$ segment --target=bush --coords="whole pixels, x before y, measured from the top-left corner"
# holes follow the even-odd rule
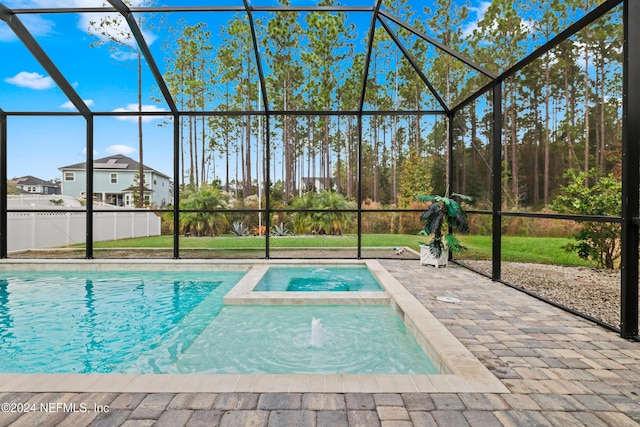
[[[383,209],[382,203],[372,201],[371,199],[365,199],[362,204],[363,213],[362,218],[362,232],[366,234],[372,233],[381,234],[386,234],[391,232],[391,221],[392,217],[390,213],[382,212],[365,212],[369,210]]]
[[[222,209],[227,207],[227,199],[220,189],[211,185],[204,184],[199,189],[186,189],[180,202],[180,210],[188,210],[205,211],[203,212],[181,212],[180,219],[181,234],[195,236],[214,236],[219,234],[228,224],[227,220],[225,215],[218,212],[206,212],[208,210]]]
[[[355,206],[339,193],[326,190],[318,193],[311,191],[300,197],[293,199],[290,206],[294,209],[303,210],[321,210],[326,212],[297,212],[292,214],[294,231],[297,234],[311,234],[342,235],[342,233],[352,231],[348,228],[351,223],[351,214],[344,212],[339,212],[342,210],[355,209]]]
[[[571,171],[564,176],[569,179],[569,184],[562,187],[562,193],[555,198],[551,206],[559,213],[564,213],[594,216],[620,216],[622,204],[621,196],[622,184],[611,174],[598,178],[593,170],[588,173],[581,172],[577,175]],[[604,222],[582,222],[582,227],[574,236],[578,243],[565,246],[567,251],[576,251],[582,259],[592,259],[602,268],[614,269],[621,254],[620,239],[621,229],[620,224]],[[585,186],[585,182],[593,182],[597,182],[590,187]]]

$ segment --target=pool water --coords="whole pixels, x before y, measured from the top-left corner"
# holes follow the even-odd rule
[[[188,273],[167,273],[139,272],[127,274],[82,272],[68,273],[12,273],[0,281],[0,372],[57,373],[94,373],[123,372],[127,366],[136,361],[140,353],[161,345],[175,356],[195,338],[221,309],[223,295],[243,276],[244,272]],[[183,322],[179,331],[174,328],[188,316],[190,322]]]
[[[403,323],[390,306],[335,306],[228,306],[223,308],[220,313],[177,361],[175,371],[181,373],[203,372],[220,374],[239,373],[260,373],[281,374],[285,373],[352,374],[434,374],[439,372],[406,330]],[[312,345],[312,318],[320,320],[322,327],[321,345]]]
[[[298,373],[436,373],[435,369],[390,306],[223,306],[223,297],[246,273],[241,271],[216,272],[131,272],[127,273],[81,272],[4,273],[0,285],[0,372],[27,373]],[[323,329],[322,345],[311,345],[311,324],[313,316],[321,320]]]
[[[381,286],[366,266],[333,267],[327,266],[315,266],[311,267],[270,267],[254,289],[254,291],[295,291],[299,292],[320,291],[382,291]]]

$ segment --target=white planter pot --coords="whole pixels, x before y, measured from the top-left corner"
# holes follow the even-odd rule
[[[449,253],[448,249],[444,249],[440,257],[436,258],[431,254],[430,247],[426,246],[421,246],[420,261],[420,265],[432,265],[437,268],[442,266],[442,267],[446,266],[448,261]]]

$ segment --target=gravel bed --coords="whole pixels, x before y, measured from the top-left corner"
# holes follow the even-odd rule
[[[502,279],[516,286],[597,319],[617,328],[620,324],[620,271],[596,269],[587,267],[574,267],[508,262],[503,262],[501,266]],[[491,274],[491,261],[462,260],[459,262],[476,270]]]

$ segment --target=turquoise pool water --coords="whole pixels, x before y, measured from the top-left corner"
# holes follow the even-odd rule
[[[346,306],[244,306],[224,307],[219,314],[177,361],[174,371],[182,373],[198,372],[215,373],[306,373],[375,374],[434,374],[438,371],[406,330],[403,323],[390,306]],[[322,326],[321,345],[312,345],[312,331],[311,324],[313,318],[319,319]]]
[[[245,272],[210,272],[50,273],[4,273],[0,283],[0,372],[29,373],[246,373],[436,373],[435,368],[405,329],[400,319],[389,306],[223,306],[222,297],[244,276]],[[311,345],[311,321],[314,316],[322,321],[322,345]]]
[[[366,266],[333,267],[327,266],[312,266],[308,267],[270,267],[253,291],[353,291],[382,291],[381,286]]]
[[[30,373],[94,373],[123,372],[145,352],[160,348],[167,359],[174,358],[195,339],[222,307],[222,297],[246,273],[225,271],[212,273],[158,273],[154,272],[112,273],[77,272],[73,273],[4,273],[0,285],[0,371]]]

